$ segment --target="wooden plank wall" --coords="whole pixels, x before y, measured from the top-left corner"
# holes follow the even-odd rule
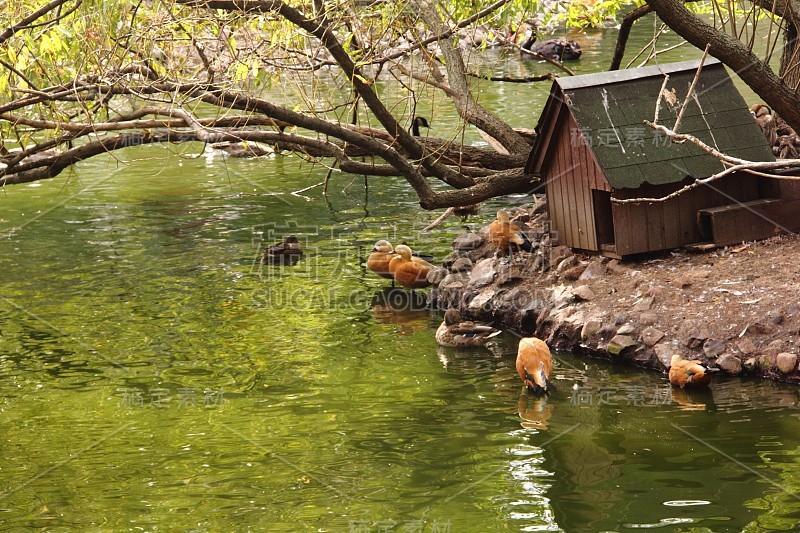
[[[610,189],[596,164],[588,146],[577,142],[577,126],[572,116],[565,109],[560,115],[550,145],[549,161],[543,173],[546,183],[548,206],[552,227],[558,234],[558,242],[571,247],[591,251],[599,251],[594,220],[591,188],[592,184],[597,184],[597,188]]]
[[[758,181],[756,176],[742,173],[728,176],[711,184],[713,188],[701,186],[668,201],[649,204],[612,204],[614,220],[616,251],[619,255],[626,255],[675,248],[705,240],[701,234],[697,222],[697,213],[699,209],[731,204],[737,201],[750,201],[758,198]],[[614,192],[614,198],[662,197],[684,185],[684,183],[658,186],[646,184],[635,190],[622,189]]]

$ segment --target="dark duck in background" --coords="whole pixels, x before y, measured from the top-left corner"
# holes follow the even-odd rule
[[[296,236],[291,235],[286,237],[283,242],[271,245],[264,251],[262,258],[263,263],[292,266],[296,264],[302,256],[302,248]]]
[[[424,117],[420,116],[415,116],[412,122],[411,128],[411,132],[413,136],[418,137],[420,136],[420,127],[430,128],[428,121]]]
[[[533,28],[526,39],[521,46],[522,49],[520,53],[523,59],[538,59],[538,58],[526,52],[531,52],[560,62],[572,60],[577,60],[581,57],[582,51],[580,46],[576,41],[561,39],[556,39],[548,40],[542,43],[536,43],[538,36],[536,28]]]

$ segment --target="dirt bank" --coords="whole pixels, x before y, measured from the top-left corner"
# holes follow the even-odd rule
[[[575,253],[548,237],[544,204],[541,199],[537,204],[511,210],[512,217],[538,246],[532,254],[518,253],[508,260],[497,258],[485,239],[487,229],[462,235],[454,241],[454,251],[429,278],[435,284],[429,298],[439,308],[456,307],[471,318],[496,322],[523,335],[534,335],[545,340],[552,348],[597,356],[625,364],[632,364],[665,371],[673,353],[700,359],[728,374],[757,376],[800,384],[797,359],[800,352],[800,265],[797,248],[800,243],[798,236],[779,236],[763,241],[700,253],[679,250],[623,262]]]

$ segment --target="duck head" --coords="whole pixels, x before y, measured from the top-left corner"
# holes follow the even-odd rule
[[[412,261],[412,251],[407,245],[401,244],[396,247],[394,251],[402,258],[407,261]]]
[[[504,225],[508,225],[510,221],[508,213],[504,210],[500,209],[497,213],[497,221]]]
[[[750,111],[753,116],[757,118],[762,117],[768,115],[772,115],[772,111],[770,107],[765,104],[754,104],[750,106]]]
[[[374,247],[372,251],[375,252],[390,253],[394,252],[393,246],[386,240],[380,240],[376,242]]]
[[[412,136],[420,136],[420,127],[430,128],[428,121],[424,117],[420,116],[415,116],[412,122]]]
[[[451,326],[459,323],[462,321],[462,317],[460,313],[457,309],[451,308],[446,311],[444,317],[444,321],[447,326]]]

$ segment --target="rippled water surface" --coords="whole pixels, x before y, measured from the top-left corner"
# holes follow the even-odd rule
[[[453,220],[429,236],[418,233],[436,215],[420,211],[409,188],[393,178],[373,178],[365,190],[363,178],[333,174],[327,203],[318,188],[294,195],[288,193],[321,182],[326,172],[284,157],[246,161],[209,156],[196,146],[131,148],[113,158],[96,158],[49,182],[7,188],[0,199],[0,520],[3,530],[82,531],[623,531],[645,529],[693,531],[794,530],[800,521],[800,432],[797,388],[754,381],[720,380],[706,396],[671,392],[664,376],[563,354],[557,357],[556,380],[560,393],[545,401],[524,396],[513,366],[516,338],[509,332],[492,351],[438,349],[432,335],[440,318],[427,312],[392,313],[371,304],[387,283],[367,273],[363,260],[377,238],[404,240],[441,259],[461,227]],[[533,128],[549,85],[485,84],[479,92],[483,103],[518,126]],[[306,248],[305,258],[293,268],[262,268],[257,261],[259,248],[289,232],[299,235]],[[583,36],[585,55],[576,69],[585,72],[604,69],[613,45],[613,31]],[[544,67],[496,57],[498,70],[535,73]],[[454,126],[442,101],[433,135],[442,136]],[[474,224],[487,222],[495,206],[520,199],[496,200]],[[698,56],[687,48],[672,52],[664,61]]]

